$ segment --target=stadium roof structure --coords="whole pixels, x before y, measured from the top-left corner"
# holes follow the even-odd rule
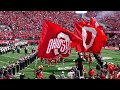
[[[86,11],[75,11],[75,13],[79,14],[83,14],[88,12]]]

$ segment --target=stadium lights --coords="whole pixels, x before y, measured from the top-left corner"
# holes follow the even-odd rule
[[[86,11],[75,11],[75,13],[79,14],[83,14],[88,12]]]

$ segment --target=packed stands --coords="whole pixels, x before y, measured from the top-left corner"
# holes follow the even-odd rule
[[[26,39],[32,39],[37,38],[38,40],[40,32],[43,19],[51,20],[52,21],[72,31],[73,31],[73,23],[74,21],[78,21],[82,18],[74,12],[70,11],[0,11],[0,24],[3,25],[9,26],[11,28],[12,32],[4,32],[4,30],[1,31],[0,35],[0,39],[7,39],[7,38],[11,39],[15,38]],[[12,36],[9,35],[13,34],[12,35]]]
[[[88,11],[86,14],[86,16],[91,17],[96,17],[96,19],[100,22],[105,24],[108,30],[119,30],[120,28],[120,12],[118,11]]]

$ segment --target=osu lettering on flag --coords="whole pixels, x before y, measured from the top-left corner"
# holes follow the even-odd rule
[[[47,58],[53,58],[58,55],[60,54],[64,57],[68,57],[69,56],[71,52],[71,48],[73,48],[78,44],[82,42],[82,40],[77,36],[76,36],[71,32],[65,29],[54,23],[47,20],[44,20],[43,26],[42,27],[42,31],[40,37],[41,37],[40,40],[38,47],[38,57]]]
[[[81,51],[82,52],[89,52],[93,53],[100,54],[100,52],[104,43],[106,42],[106,37],[104,33],[98,28],[93,27],[90,25],[81,26],[80,24],[76,23],[75,24],[75,32],[79,31],[80,32],[82,37],[81,37],[83,41],[81,44],[83,45],[79,45],[80,47],[79,48],[78,47],[75,47],[78,48],[77,51],[78,50],[80,50],[80,49],[78,49],[81,47]]]

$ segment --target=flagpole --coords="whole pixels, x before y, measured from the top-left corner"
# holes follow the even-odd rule
[[[37,62],[37,58],[35,61],[35,68],[36,70]]]
[[[90,51],[88,56],[89,64],[89,70],[90,68],[90,56],[89,58],[90,53]]]

